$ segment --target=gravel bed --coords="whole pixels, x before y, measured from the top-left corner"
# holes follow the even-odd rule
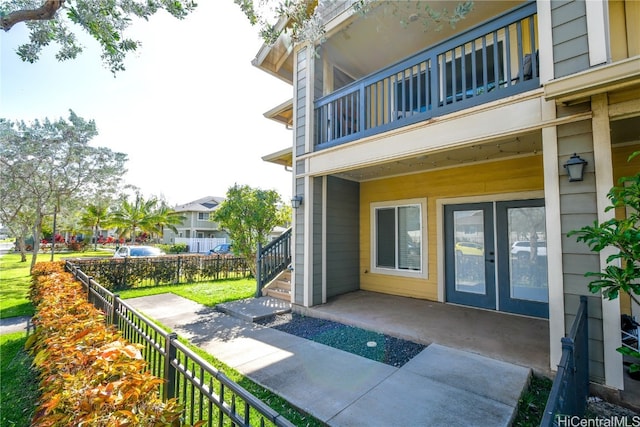
[[[295,313],[289,313],[281,315],[275,315],[256,322],[262,325],[323,344],[373,360],[397,367],[401,367],[423,350],[427,346],[405,340],[327,320],[305,316]]]
[[[590,397],[587,404],[587,417],[593,419],[597,418],[602,419],[622,419],[626,417],[629,426],[636,425],[640,419],[640,414],[628,408],[604,401],[596,397]]]

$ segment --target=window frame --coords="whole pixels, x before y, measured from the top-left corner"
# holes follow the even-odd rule
[[[422,278],[426,279],[428,276],[428,263],[427,216],[427,198],[414,198],[380,202],[374,202],[370,204],[370,269],[371,273],[390,275],[412,278]],[[378,234],[377,229],[377,210],[384,209],[394,208],[394,226],[396,231],[398,224],[398,208],[416,206],[419,208],[420,230],[421,241],[419,258],[421,267],[417,270],[404,269],[398,268],[399,263],[398,256],[398,237],[396,232],[394,245],[396,258],[395,261],[396,267],[392,268],[388,267],[382,267],[377,265],[377,251],[378,243],[377,238]]]
[[[209,221],[210,215],[210,213],[208,212],[198,212],[198,221]]]

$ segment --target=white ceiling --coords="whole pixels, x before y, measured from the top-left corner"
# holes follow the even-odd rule
[[[338,31],[328,35],[328,39],[321,47],[323,54],[329,56],[329,61],[356,79],[362,77],[405,58],[465,30],[478,25],[523,3],[523,1],[490,0],[474,2],[473,10],[452,28],[448,23],[443,23],[440,28],[427,18],[424,9],[428,4],[434,11],[452,10],[460,1],[430,1],[380,1],[374,9],[363,15],[357,14],[352,17],[352,22]],[[429,23],[426,28],[424,22]]]

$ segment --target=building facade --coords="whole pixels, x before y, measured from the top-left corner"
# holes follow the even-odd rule
[[[640,146],[640,1],[544,1],[478,1],[467,16],[455,24],[424,30],[424,13],[414,6],[427,3],[435,10],[452,6],[450,2],[377,2],[364,14],[353,9],[354,1],[332,2],[322,10],[327,38],[321,43],[293,43],[285,38],[260,50],[253,64],[292,85],[293,98],[267,114],[293,128],[293,147],[264,157],[269,162],[292,165],[294,195],[302,197],[302,205],[294,211],[294,273],[292,279],[292,304],[309,307],[325,303],[331,297],[359,289],[549,319],[549,367],[555,370],[561,354],[561,340],[572,324],[582,294],[589,297],[590,380],[616,390],[624,388],[622,356],[614,349],[620,346],[620,313],[640,314],[626,298],[609,301],[589,292],[586,272],[602,270],[609,252],[594,253],[566,233],[625,212],[606,211],[608,190],[622,177],[637,173],[639,163],[626,161]],[[585,161],[582,180],[570,180],[566,163]]]

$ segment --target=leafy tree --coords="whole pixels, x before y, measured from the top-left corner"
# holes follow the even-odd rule
[[[89,198],[96,194],[115,191],[116,177],[122,173],[127,158],[125,154],[114,152],[107,148],[89,146],[90,140],[97,135],[96,127],[94,121],[87,121],[70,111],[69,120],[59,119],[52,123],[48,118],[41,122],[37,120],[30,124],[23,122],[14,123],[5,119],[0,120],[0,205],[13,207],[12,212],[3,212],[2,222],[8,225],[19,224],[17,212],[25,212],[31,222],[30,226],[34,242],[31,262],[33,267],[36,261],[45,218],[63,211],[72,201]],[[56,231],[54,219],[53,234]]]
[[[269,45],[273,45],[282,34],[288,34],[295,41],[303,41],[318,42],[323,40],[325,34],[324,23],[321,17],[321,13],[325,6],[330,6],[336,0],[234,0],[252,25],[258,25],[260,37]],[[427,0],[406,1],[388,0],[384,1],[374,0],[357,0],[353,6],[354,10],[363,16],[369,14],[374,8],[383,7],[385,12],[393,14],[403,26],[407,26],[412,22],[419,22],[425,30],[433,28],[437,32],[445,22],[453,26],[471,12],[475,2],[468,0],[458,2],[450,13],[445,7],[441,10],[432,8]]]
[[[274,190],[268,190],[256,189],[246,185],[236,184],[227,191],[226,198],[214,212],[211,220],[219,223],[221,227],[227,231],[233,243],[233,252],[245,257],[252,273],[256,276],[256,254],[258,243],[267,244],[269,234],[273,228],[281,223],[282,219],[278,206],[282,202],[279,194]]]
[[[137,50],[142,43],[126,37],[125,32],[134,18],[148,19],[160,10],[164,10],[177,19],[182,19],[195,9],[197,3],[192,0],[113,0],[109,1],[93,0],[8,0],[0,2],[0,26],[5,31],[9,31],[16,23],[25,22],[30,32],[30,41],[19,47],[17,53],[23,61],[32,63],[38,60],[42,49],[52,43],[56,43],[60,46],[56,57],[59,61],[77,58],[82,49],[73,31],[79,29],[87,32],[98,41],[102,49],[102,58],[104,63],[114,74],[125,69],[123,63],[126,55]]]
[[[624,208],[626,212],[618,217],[610,219],[600,224],[596,221],[593,225],[569,232],[568,236],[578,235],[577,241],[586,243],[592,251],[599,252],[610,246],[618,251],[607,257],[607,265],[603,272],[587,272],[584,276],[597,278],[588,284],[590,292],[595,293],[601,292],[603,297],[611,300],[616,299],[621,292],[626,293],[636,304],[640,304],[637,296],[640,295],[640,172],[633,176],[621,178],[616,186],[609,191],[607,195],[612,204],[605,208],[605,212],[618,208]],[[626,347],[622,347],[617,350],[624,354],[633,356],[640,360],[640,353]],[[631,366],[630,372],[640,371],[640,363]],[[635,157],[640,155],[640,151],[630,155],[629,162]]]

